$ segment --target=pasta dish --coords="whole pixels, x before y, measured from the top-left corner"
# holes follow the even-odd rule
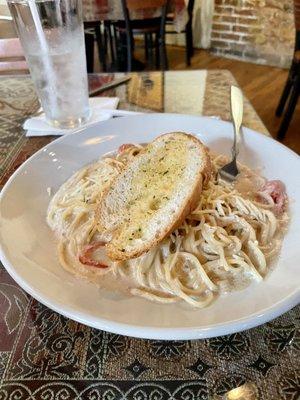
[[[58,244],[59,261],[66,270],[80,277],[112,290],[118,290],[161,303],[172,303],[181,300],[195,307],[202,308],[208,305],[221,294],[244,288],[252,282],[263,280],[271,269],[272,261],[279,253],[283,236],[288,223],[287,200],[284,185],[279,181],[268,181],[257,172],[239,163],[240,174],[234,183],[229,183],[219,179],[217,170],[227,162],[227,158],[222,155],[210,154],[212,169],[211,177],[206,181],[196,206],[185,218],[183,222],[160,242],[143,254],[135,258],[124,260],[110,260],[105,251],[105,245],[109,239],[109,234],[101,229],[97,216],[98,204],[114,180],[129,163],[143,151],[144,145],[122,145],[115,154],[106,156],[76,172],[68,181],[63,184],[51,200],[48,211],[47,220],[49,226],[54,231]]]

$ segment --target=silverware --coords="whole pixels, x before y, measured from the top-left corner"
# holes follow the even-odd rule
[[[243,96],[242,92],[239,88],[235,86],[231,86],[231,112],[234,129],[234,138],[232,150],[232,161],[220,168],[218,172],[218,176],[223,179],[230,182],[234,181],[237,176],[239,172],[237,165],[237,156],[239,152],[240,134],[242,124],[243,116]]]
[[[128,82],[131,78],[132,77],[127,76],[117,79],[116,79],[108,83],[103,85],[100,87],[89,92],[89,96],[91,97],[103,92],[107,90],[115,87]]]
[[[128,82],[132,78],[127,76],[122,78],[116,79],[96,89],[89,92],[89,97],[92,97],[98,94],[107,90]],[[42,106],[40,106],[38,110],[34,113],[34,116],[38,116],[44,113]]]

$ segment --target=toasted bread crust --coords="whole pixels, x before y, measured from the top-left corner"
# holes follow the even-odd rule
[[[153,142],[160,140],[167,135],[183,134],[196,144],[202,157],[202,166],[197,173],[194,180],[192,189],[189,195],[183,203],[179,213],[177,212],[172,221],[163,227],[152,239],[145,242],[138,248],[133,249],[132,251],[128,250],[123,252],[115,246],[113,240],[106,245],[106,252],[109,258],[118,261],[123,261],[141,256],[143,254],[148,251],[159,243],[172,232],[181,225],[184,220],[196,207],[203,188],[209,180],[211,175],[211,162],[206,148],[195,136],[180,132],[174,132],[162,135],[156,138]],[[98,218],[101,218],[101,207],[103,203],[101,201],[97,214]],[[143,151],[136,157],[143,157],[144,152]],[[102,199],[108,194],[109,189],[103,196]],[[118,229],[113,235],[118,233]],[[119,229],[123,229],[121,225]]]

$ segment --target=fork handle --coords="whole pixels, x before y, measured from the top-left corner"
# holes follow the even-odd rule
[[[235,86],[231,86],[231,113],[234,126],[234,141],[233,145],[232,152],[233,159],[236,159],[237,156],[239,151],[240,133],[243,117],[243,96],[242,92],[239,88]]]

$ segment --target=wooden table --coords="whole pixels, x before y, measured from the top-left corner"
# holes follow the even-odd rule
[[[83,18],[85,22],[90,22],[112,20],[123,20],[124,18],[122,9],[121,0],[83,0]],[[184,29],[186,24],[188,20],[188,15],[186,6],[184,0],[170,0],[170,9],[174,14],[174,26],[175,30],[179,32]],[[155,9],[142,12],[136,12],[133,14],[131,14],[131,18],[135,19],[150,18],[157,16],[156,8]]]
[[[298,307],[269,323],[248,331],[206,340],[188,341],[178,341],[142,340],[125,337],[90,328],[65,318],[42,305],[25,293],[0,266],[0,361],[0,399],[22,399],[66,400],[80,399],[193,400],[207,399],[216,400],[232,399],[239,400],[298,400],[300,395],[299,361],[300,357],[300,308]],[[120,108],[150,112],[180,112],[212,116],[229,120],[229,86],[236,81],[229,72],[224,70],[208,71],[134,73],[128,86],[124,85],[103,94],[120,97]],[[29,77],[0,77],[0,127],[1,185],[5,182],[16,168],[28,157],[52,139],[48,137],[25,138],[22,126],[24,119],[35,111],[39,106]],[[244,125],[268,135],[267,130],[246,98]],[[112,75],[92,75],[89,84],[94,87],[112,79]]]

